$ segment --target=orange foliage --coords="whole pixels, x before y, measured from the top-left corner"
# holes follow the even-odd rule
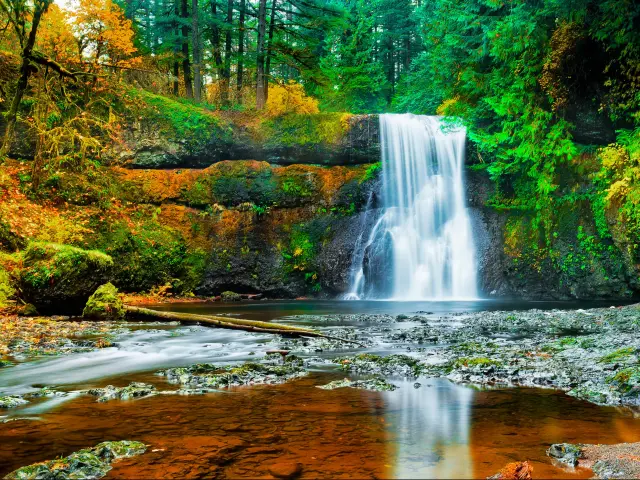
[[[111,0],[78,0],[70,12],[74,34],[78,41],[78,46],[80,55],[87,58],[93,58],[94,63],[108,63],[120,66],[128,66],[140,62],[140,58],[132,58],[137,51],[134,45],[134,33],[131,20],[126,18],[121,8]]]
[[[18,182],[16,178],[18,172],[26,172],[27,168],[4,164],[3,174],[0,180],[0,220],[8,226],[11,234],[23,239],[32,239],[60,243],[79,244],[91,230],[87,228],[88,218],[80,212],[61,209],[43,202],[35,203],[20,191]]]
[[[38,48],[54,60],[60,63],[65,63],[77,57],[77,43],[69,24],[69,16],[67,12],[54,3],[49,8],[46,14],[43,16],[38,33],[37,42]]]

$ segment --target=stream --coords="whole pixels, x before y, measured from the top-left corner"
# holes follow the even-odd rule
[[[136,439],[150,445],[147,454],[115,464],[107,478],[270,477],[270,471],[281,464],[301,464],[301,478],[480,478],[494,474],[509,462],[531,460],[536,478],[590,478],[592,471],[556,466],[544,453],[551,443],[615,443],[640,441],[640,421],[629,409],[597,406],[549,389],[460,386],[444,379],[422,378],[415,379],[389,378],[399,389],[386,393],[345,388],[329,391],[315,387],[346,376],[334,364],[319,364],[305,377],[282,385],[239,387],[203,395],[161,395],[128,401],[95,402],[95,398],[75,393],[79,390],[106,385],[126,386],[134,380],[153,384],[160,390],[172,390],[176,387],[154,373],[160,369],[206,362],[240,362],[261,358],[266,350],[278,345],[273,336],[192,326],[138,324],[118,339],[115,346],[91,352],[38,359],[0,370],[0,383],[4,395],[29,393],[46,384],[71,394],[34,401],[23,407],[9,410],[0,430],[0,476],[25,465],[62,456],[106,440]],[[233,315],[245,318],[327,327],[332,322],[315,322],[319,315],[347,315],[340,326],[371,327],[352,315],[356,313],[394,314],[421,311],[433,316],[473,311],[539,308],[577,308],[576,303],[474,302],[296,302],[249,302],[237,304],[182,304],[157,307],[179,311]],[[388,334],[372,328],[377,342],[367,351],[382,354],[405,352],[407,347],[388,340]],[[314,352],[313,356],[330,358],[357,350]],[[412,322],[397,322],[392,329],[408,328]]]

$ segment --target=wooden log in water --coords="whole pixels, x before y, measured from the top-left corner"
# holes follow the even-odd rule
[[[218,316],[162,311],[125,305],[128,318],[161,321],[179,321],[183,323],[198,323],[207,326],[229,329],[260,333],[266,333],[297,337],[311,337],[331,339],[357,345],[364,348],[366,346],[358,341],[327,335],[315,330],[287,325],[283,325],[274,323]]]

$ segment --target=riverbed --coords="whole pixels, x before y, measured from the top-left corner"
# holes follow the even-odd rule
[[[481,385],[422,375],[415,379],[389,373],[385,378],[399,388],[393,391],[369,391],[350,388],[327,390],[315,388],[346,376],[358,379],[360,374],[344,371],[331,359],[366,352],[384,355],[402,353],[424,357],[441,346],[439,342],[416,343],[410,334],[428,323],[452,325],[469,313],[502,310],[524,312],[531,308],[571,309],[578,306],[570,303],[503,303],[485,302],[429,302],[416,305],[397,302],[250,302],[238,304],[201,304],[158,306],[179,311],[220,314],[314,326],[338,334],[355,334],[366,340],[367,349],[341,345],[321,348],[314,342],[303,344],[266,335],[193,326],[137,324],[128,328],[111,347],[56,357],[32,359],[0,370],[1,394],[20,395],[48,386],[68,395],[43,398],[4,412],[6,422],[0,429],[0,476],[27,464],[63,456],[105,440],[138,440],[150,445],[147,454],[115,464],[109,478],[271,477],[283,465],[299,465],[299,476],[310,478],[478,478],[494,474],[509,462],[530,460],[537,478],[590,478],[592,471],[556,465],[544,453],[551,443],[615,443],[640,441],[640,417],[633,408],[595,405],[551,388],[525,388],[485,383]],[[126,401],[99,402],[77,391],[108,385],[125,386],[134,381],[154,384],[160,392],[177,388],[155,373],[160,369],[202,363],[230,363],[260,360],[267,350],[284,346],[310,361],[307,376],[283,384],[236,387],[200,395],[162,395]],[[583,307],[607,307],[611,304],[579,305]]]

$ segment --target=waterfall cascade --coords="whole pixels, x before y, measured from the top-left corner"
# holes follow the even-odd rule
[[[405,114],[380,114],[380,130],[382,154],[382,192],[383,212],[366,240],[359,239],[354,255],[351,276],[351,291],[345,299],[384,298],[395,300],[438,300],[475,298],[477,294],[475,255],[470,220],[465,206],[463,174],[466,133],[464,129],[444,125],[440,117]]]

